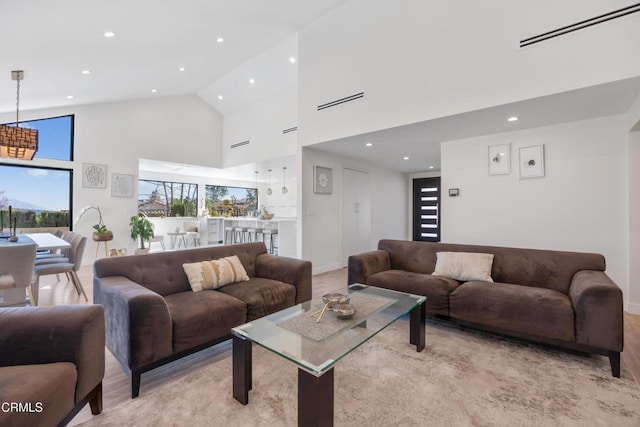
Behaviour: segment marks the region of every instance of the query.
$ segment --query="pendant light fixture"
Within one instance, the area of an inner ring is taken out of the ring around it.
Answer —
[[[16,108],[16,121],[15,126],[4,125],[0,125],[0,157],[21,159],[28,160],[32,160],[38,148],[38,131],[35,129],[23,128],[19,127],[19,112],[20,90],[20,82],[24,76],[23,70],[15,70],[11,72],[12,80],[17,81]]]
[[[255,185],[256,193],[259,194],[258,185],[258,177],[259,171],[256,170],[255,173]]]
[[[286,171],[287,167],[285,165],[283,168],[283,186],[281,190],[282,194],[287,194],[288,192],[288,190],[286,186]]]
[[[272,171],[272,169],[268,169],[268,187],[266,191],[267,195],[272,195],[272,190],[270,186],[270,175]]]

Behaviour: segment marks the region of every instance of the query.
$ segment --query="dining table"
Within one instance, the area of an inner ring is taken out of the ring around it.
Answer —
[[[70,248],[71,244],[65,240],[51,233],[28,233],[24,235],[33,241],[37,246],[37,250],[52,250]]]

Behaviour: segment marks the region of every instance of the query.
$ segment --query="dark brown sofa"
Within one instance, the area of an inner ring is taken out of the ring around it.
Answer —
[[[360,283],[427,296],[426,309],[428,314],[498,333],[590,353],[608,355],[611,365],[612,375],[620,377],[620,353],[623,348],[623,298],[621,290],[605,273],[605,258],[598,254],[470,245],[390,240],[380,240],[377,251],[351,256],[348,262],[348,283]],[[463,252],[494,254],[491,276],[495,283],[480,281],[461,282],[445,277],[432,275],[436,266],[437,252]]]
[[[102,412],[102,382],[105,366],[105,352],[104,311],[100,305],[85,306],[25,307],[0,309],[0,406],[0,426],[49,426],[66,425],[88,401],[94,416]]]
[[[132,376],[132,398],[138,397],[141,374],[152,369],[230,338],[230,329],[252,320],[311,299],[311,262],[269,255],[263,242],[242,244],[100,259],[94,263],[94,302],[105,306],[106,328],[106,345],[123,367]],[[238,256],[251,280],[231,284],[212,290],[193,292],[181,264],[221,258],[233,255]]]

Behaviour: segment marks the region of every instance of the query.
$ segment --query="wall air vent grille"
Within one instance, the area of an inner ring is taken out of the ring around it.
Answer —
[[[296,125],[295,127],[293,127],[286,129],[283,130],[282,133],[285,134],[299,130],[298,129]]]
[[[520,47],[522,48],[528,46],[563,35],[592,26],[625,16],[633,13],[640,12],[640,3],[635,4],[585,20],[550,31],[520,41]]]
[[[318,106],[317,109],[319,111],[342,104],[359,99],[361,99],[365,97],[365,92],[361,92],[356,94],[352,95],[336,100],[323,104]]]
[[[237,148],[246,145],[247,145],[251,142],[248,140],[234,144],[231,145],[231,148]]]

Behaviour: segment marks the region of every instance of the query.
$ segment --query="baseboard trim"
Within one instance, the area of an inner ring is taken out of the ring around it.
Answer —
[[[640,304],[634,303],[628,303],[627,306],[627,311],[629,314],[640,315]]]
[[[323,266],[317,267],[312,267],[312,275],[315,275],[325,273],[331,271],[337,270],[342,268],[341,264],[339,263],[335,263],[327,265]]]

